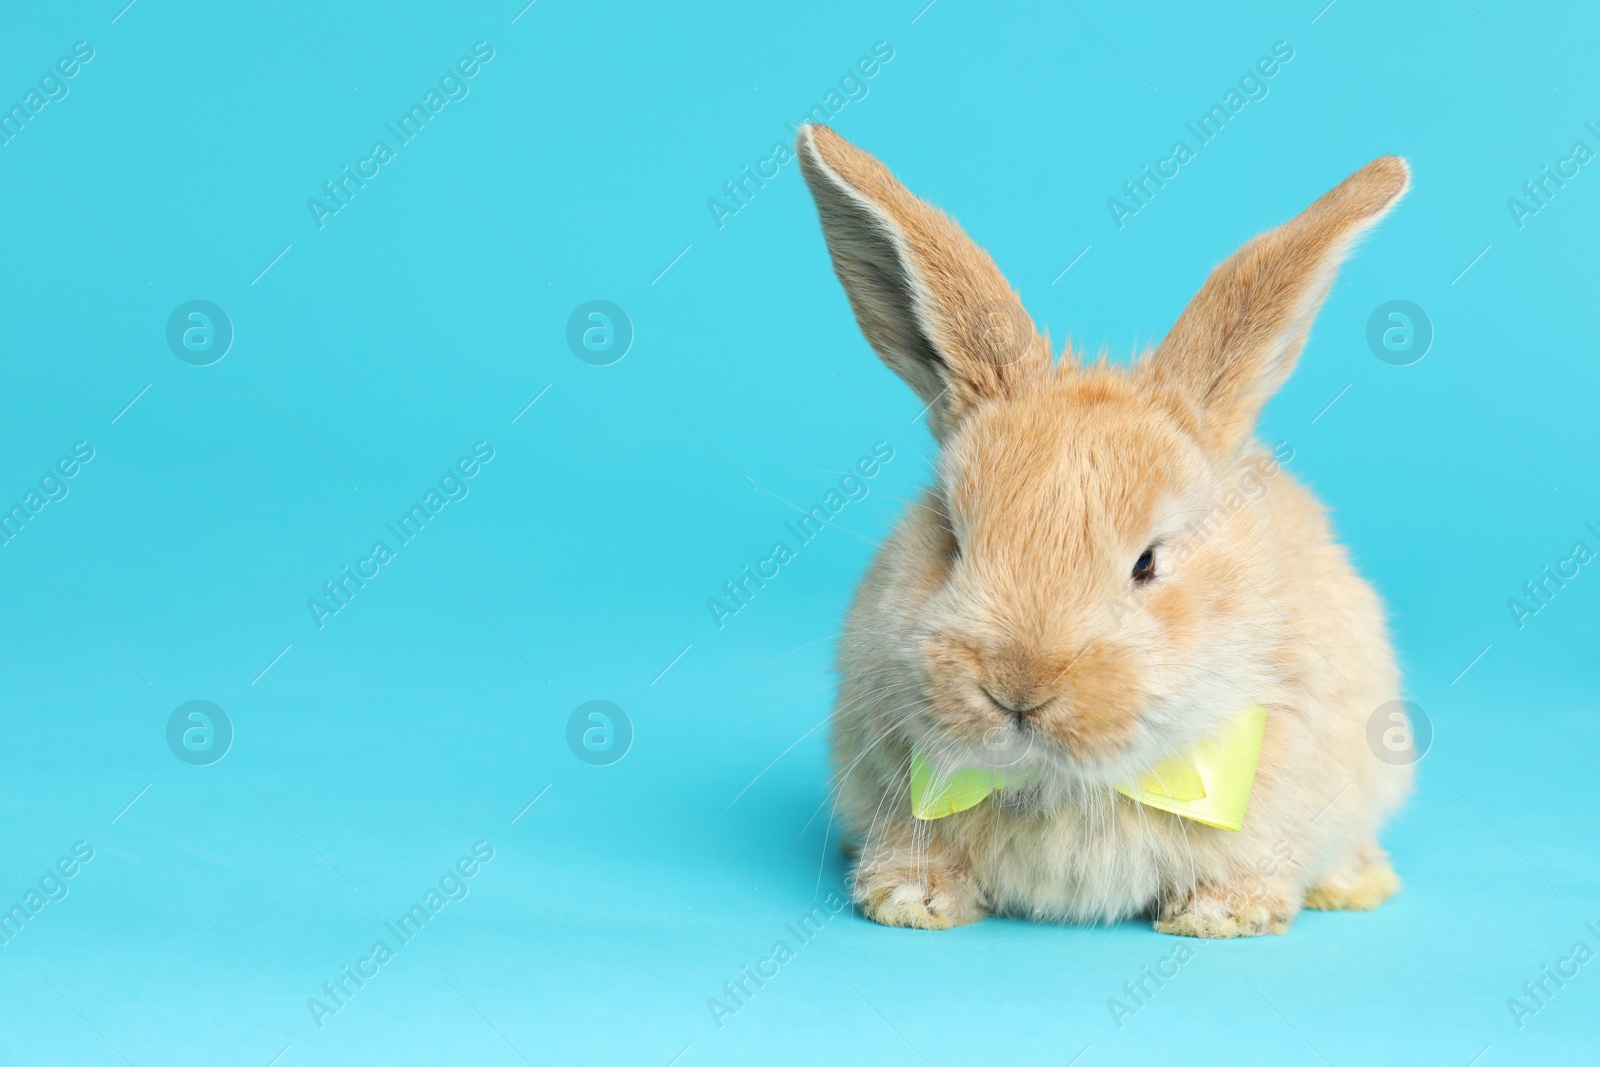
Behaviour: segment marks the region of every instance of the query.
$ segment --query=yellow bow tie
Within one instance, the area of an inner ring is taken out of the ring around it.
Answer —
[[[1267,716],[1266,709],[1254,705],[1233,718],[1220,734],[1178,755],[1160,761],[1134,783],[1116,786],[1117,791],[1147,806],[1161,809],[1209,826],[1234,831],[1241,829],[1254,780]],[[943,776],[916,748],[912,752],[910,792],[914,817],[924,820],[939,819],[975,806],[997,790],[1024,782],[1027,774],[983,767],[963,767]]]

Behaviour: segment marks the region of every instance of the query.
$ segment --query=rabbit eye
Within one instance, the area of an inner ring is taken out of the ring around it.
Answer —
[[[1151,545],[1144,550],[1135,563],[1132,572],[1132,579],[1137,584],[1146,584],[1155,577],[1155,545]]]

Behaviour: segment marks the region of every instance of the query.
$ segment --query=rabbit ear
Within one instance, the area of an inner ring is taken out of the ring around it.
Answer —
[[[1159,389],[1170,394],[1193,420],[1204,445],[1215,456],[1227,456],[1243,445],[1253,432],[1262,407],[1289,375],[1307,338],[1310,326],[1349,247],[1387,212],[1409,187],[1409,172],[1404,160],[1393,156],[1374,159],[1289,222],[1250,241],[1215,270],[1140,371]]]
[[[862,332],[882,358],[929,404],[929,425],[941,439],[975,403],[1004,394],[1008,382],[1051,365],[1049,346],[990,257],[942,212],[909,193],[880,162],[821,125],[805,125],[799,133],[797,150],[802,172],[816,202],[829,251]]]

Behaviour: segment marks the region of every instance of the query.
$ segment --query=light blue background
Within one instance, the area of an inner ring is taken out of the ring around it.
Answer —
[[[0,902],[13,903],[79,839],[96,855],[0,954],[0,1058],[18,1064],[642,1063],[1316,1063],[1537,1064],[1596,1058],[1600,962],[1591,963],[1519,1031],[1505,1003],[1600,922],[1594,797],[1597,567],[1587,568],[1519,631],[1506,603],[1600,521],[1594,445],[1597,165],[1589,165],[1519,230],[1505,202],[1600,122],[1594,11],[1578,4],[1278,5],[865,3],[778,8],[713,0],[362,5],[101,0],[12,8],[0,34],[0,103],[14,103],[78,40],[96,55],[1,153],[0,499],[13,504],[80,439],[96,456],[0,555],[5,695],[0,764]],[[919,404],[858,338],[794,163],[719,230],[706,201],[759,159],[879,40],[895,55],[832,123],[957,217],[991,251],[1053,338],[1125,355],[1160,338],[1212,264],[1379,153],[1408,156],[1414,190],[1341,272],[1298,370],[1265,417],[1390,605],[1409,689],[1437,731],[1412,804],[1387,836],[1406,889],[1376,914],[1305,914],[1288,937],[1210,944],[1120,1030],[1105,1001],[1178,944],[1138,923],[1085,929],[993,920],[942,935],[884,929],[842,912],[721,1030],[705,1006],[846,873],[823,833],[833,637],[874,544],[929,473]],[[719,632],[705,603],[877,440],[897,450],[871,490]],[[454,902],[319,1031],[305,1005],[478,840],[496,853]],[[321,631],[305,604],[480,439],[496,458]],[[1118,231],[1105,205],[1279,40],[1295,58],[1148,206]],[[481,39],[495,59],[321,231],[305,204]],[[226,359],[197,369],[166,348],[167,315],[197,297],[225,307],[237,333]],[[567,316],[590,298],[624,306],[637,333],[626,359],[597,369],[566,348]],[[1392,298],[1426,308],[1437,334],[1426,359],[1397,369],[1366,348],[1367,316]],[[226,759],[192,768],[166,748],[167,716],[193,698],[218,702],[237,730]],[[598,697],[627,709],[636,737],[611,767],[580,763],[564,741],[571,710]]]

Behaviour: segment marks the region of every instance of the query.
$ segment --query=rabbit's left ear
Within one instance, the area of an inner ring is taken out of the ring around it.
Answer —
[[[929,405],[929,426],[941,440],[975,404],[1004,394],[1010,382],[1052,365],[1049,346],[990,257],[941,211],[910,194],[879,161],[822,125],[804,125],[796,148],[802,172],[815,199],[830,255],[863,333],[881,357]]]
[[[1229,456],[1251,437],[1262,407],[1288,377],[1308,336],[1310,326],[1349,247],[1393,206],[1409,187],[1409,171],[1402,158],[1390,156],[1368,163],[1288,223],[1253,239],[1215,269],[1151,357],[1140,366],[1140,373],[1193,421],[1204,448],[1218,458]]]

